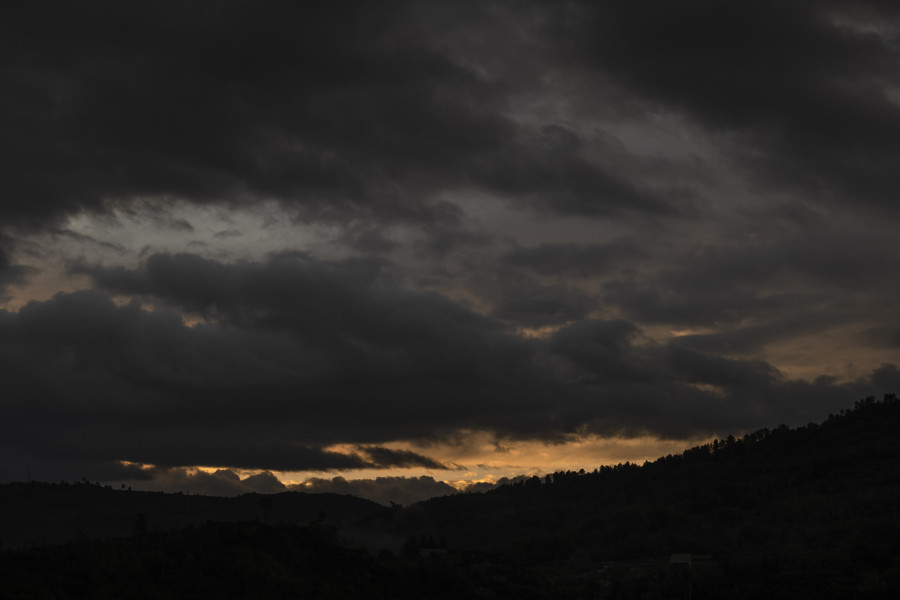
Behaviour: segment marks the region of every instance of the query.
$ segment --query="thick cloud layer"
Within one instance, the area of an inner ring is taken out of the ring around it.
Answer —
[[[4,221],[38,226],[84,208],[102,210],[111,202],[174,198],[229,204],[274,197],[330,217],[436,222],[449,218],[441,206],[416,200],[443,189],[477,185],[557,211],[586,215],[644,211],[674,214],[683,209],[684,186],[657,186],[628,178],[639,163],[611,139],[558,119],[534,124],[535,115],[515,108],[541,104],[537,98],[576,93],[567,101],[582,111],[592,92],[602,92],[597,117],[646,110],[678,110],[713,133],[733,136],[725,151],[763,182],[799,186],[826,197],[892,207],[900,112],[896,101],[897,9],[886,2],[770,2],[738,5],[702,0],[677,4],[574,3],[530,6],[465,2],[449,7],[425,3],[356,3],[299,7],[283,3],[98,3],[33,2],[5,7],[2,21],[3,157],[6,167]],[[559,90],[540,88],[556,81]]]
[[[488,430],[502,436],[556,438],[585,433],[678,436],[709,434],[784,420],[800,422],[820,417],[870,388],[790,381],[764,361],[727,359],[675,342],[663,345],[642,340],[640,328],[627,321],[584,320],[563,328],[546,340],[519,338],[497,321],[476,314],[439,295],[405,290],[381,262],[320,262],[304,256],[275,256],[263,263],[222,264],[188,255],[153,255],[138,271],[90,269],[99,287],[177,308],[206,320],[189,328],[171,309],[144,310],[136,301],[119,307],[98,291],[59,295],[44,303],[33,302],[16,313],[0,313],[0,353],[5,392],[4,444],[34,457],[106,462],[120,460],[164,466],[200,465],[288,471],[402,467],[445,468],[439,461],[415,453],[378,447],[391,440],[439,438],[460,430]],[[326,444],[364,442],[352,455],[322,450]]]
[[[584,43],[574,46],[573,52],[586,66],[614,79],[652,103],[683,111],[714,132],[733,135],[736,143],[730,152],[766,184],[799,186],[819,196],[835,196],[842,201],[872,203],[892,211],[898,181],[895,165],[900,151],[900,106],[896,101],[898,48],[895,40],[900,16],[895,5],[882,2],[764,2],[734,4],[700,0],[678,4],[662,1],[640,4],[598,3],[583,22]]]
[[[515,22],[518,7],[465,2],[451,8],[425,3],[356,3],[299,7],[283,3],[223,2],[214,7],[191,3],[95,3],[88,7],[55,2],[36,2],[4,8],[2,82],[5,93],[3,157],[7,173],[3,213],[7,222],[38,227],[83,209],[104,210],[112,203],[161,202],[174,198],[231,205],[273,197],[296,207],[305,218],[368,219],[452,225],[455,212],[428,198],[443,190],[479,186],[542,208],[585,216],[639,212],[674,214],[684,209],[682,200],[627,178],[591,155],[622,156],[621,149],[603,137],[590,137],[559,122],[533,126],[512,114],[516,99],[530,95],[536,82],[562,65],[536,61],[532,68],[506,62],[518,54],[540,52],[546,41],[539,26]],[[539,21],[555,22],[556,15],[542,15]]]
[[[99,2],[84,6],[47,0],[0,7],[0,164],[0,303],[0,351],[4,417],[0,422],[0,476],[7,479],[33,468],[52,476],[129,479],[151,473],[130,463],[155,464],[154,478],[187,476],[192,465],[268,471],[453,470],[458,466],[426,448],[474,433],[560,443],[586,435],[648,435],[679,439],[818,419],[866,395],[896,391],[900,348],[900,240],[897,236],[900,144],[900,10],[888,2],[455,2],[354,2],[312,6],[278,2]]]
[[[101,210],[105,203],[140,197],[183,197],[199,201],[232,203],[270,197],[296,202],[313,211],[339,214],[348,211],[400,219],[431,220],[443,218],[426,207],[405,203],[389,190],[391,164],[407,164],[409,185],[454,176],[462,157],[506,138],[506,120],[477,108],[495,103],[493,88],[432,49],[424,31],[416,32],[412,7],[396,3],[374,9],[365,3],[334,7],[228,2],[211,7],[193,3],[145,3],[127,6],[112,2],[80,7],[65,3],[37,3],[5,8],[3,27],[6,99],[4,159],[9,168],[7,216],[26,223],[39,223],[84,207]],[[426,149],[427,161],[420,161],[419,147]]]

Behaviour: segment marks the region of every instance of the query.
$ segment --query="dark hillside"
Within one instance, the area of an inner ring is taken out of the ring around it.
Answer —
[[[869,397],[823,423],[792,429],[782,426],[708,444],[643,465],[622,464],[585,473],[562,472],[484,493],[437,498],[395,512],[370,525],[421,536],[445,536],[451,547],[488,549],[525,564],[557,564],[563,567],[600,569],[617,564],[666,564],[674,554],[701,555],[696,592],[730,583],[744,596],[772,597],[782,590],[812,590],[826,597],[829,589],[871,593],[900,584],[900,401],[892,395],[879,402]]]
[[[396,578],[388,572],[379,572],[365,553],[339,547],[334,527],[318,525],[303,527],[284,523],[276,526],[255,522],[233,523],[209,522],[203,525],[174,531],[136,534],[130,537],[94,541],[80,540],[64,545],[0,553],[0,597],[7,599],[62,598],[216,598],[343,598],[362,597],[367,587],[396,587]],[[391,597],[384,593],[368,597]]]
[[[258,495],[226,499],[121,492],[89,485],[55,486],[33,484],[4,487],[4,524],[16,531],[10,508],[25,522],[103,523],[102,515],[130,530],[128,537],[92,541],[84,535],[64,546],[0,551],[0,598],[214,597],[219,598],[568,598],[572,599],[751,598],[892,599],[900,580],[900,402],[894,395],[879,401],[869,398],[818,425],[758,431],[738,438],[730,437],[640,466],[628,463],[587,472],[563,472],[486,492],[438,498],[405,508],[386,509],[352,497],[287,494],[274,495],[268,510]],[[366,540],[406,540],[402,547],[373,553],[348,548],[331,522],[356,518],[352,530]],[[252,522],[211,523],[163,532],[155,529],[219,514]],[[328,512],[329,520],[315,519],[312,510]],[[145,513],[149,528],[133,515]]]
[[[348,495],[289,492],[269,495],[247,494],[232,498],[120,490],[93,484],[56,484],[31,482],[0,485],[0,542],[7,547],[16,547],[66,542],[76,537],[99,538],[130,535],[139,515],[147,529],[173,529],[209,521],[241,521],[254,520],[278,522],[284,521],[305,524],[315,519],[324,511],[329,522],[340,525],[383,510],[382,506],[373,502]]]

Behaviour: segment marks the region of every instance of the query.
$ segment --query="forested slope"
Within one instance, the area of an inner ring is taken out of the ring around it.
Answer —
[[[229,598],[735,598],[892,598],[900,582],[900,402],[892,395],[882,400],[867,399],[820,424],[791,429],[783,426],[717,441],[642,465],[622,464],[585,472],[562,472],[485,492],[437,498],[405,508],[367,510],[350,497],[329,497],[327,511],[355,519],[355,527],[368,541],[369,549],[354,549],[329,519],[317,518],[304,527],[287,507],[290,501],[310,502],[301,496],[277,495],[267,509],[260,496],[247,496],[231,506],[231,521],[249,510],[251,522],[213,522],[170,531],[155,531],[136,521],[127,537],[91,541],[86,535],[66,545],[0,552],[0,598],[112,598],[116,597]],[[73,512],[114,491],[94,486],[71,486]],[[378,549],[378,540],[406,540],[402,548]],[[181,513],[155,512],[160,523]],[[185,499],[156,499],[158,508]]]
[[[782,589],[805,594],[812,589],[827,595],[829,589],[878,591],[900,584],[900,401],[892,394],[879,401],[869,397],[821,424],[791,429],[784,426],[718,441],[639,466],[627,463],[586,472],[561,472],[484,493],[438,498],[395,512],[376,526],[446,538],[451,547],[490,549],[524,564],[589,565],[593,567],[625,563],[667,564],[672,554],[701,555],[695,562],[698,591],[708,586],[741,590],[741,595],[772,594]]]

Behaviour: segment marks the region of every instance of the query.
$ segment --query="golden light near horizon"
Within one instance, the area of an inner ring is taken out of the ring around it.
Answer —
[[[591,471],[601,467],[623,463],[642,464],[670,454],[679,454],[689,448],[711,442],[710,437],[690,440],[662,440],[654,437],[612,438],[589,437],[563,443],[546,443],[531,441],[498,441],[488,433],[474,433],[465,438],[465,443],[448,445],[431,444],[426,447],[402,442],[388,443],[385,447],[395,450],[427,451],[429,457],[444,463],[448,468],[396,467],[352,469],[336,471],[273,471],[278,480],[290,489],[317,491],[310,482],[339,476],[351,482],[376,480],[380,478],[397,479],[428,477],[462,491],[474,484],[483,483],[493,484],[522,476],[544,476],[559,471]],[[178,484],[190,491],[191,480],[198,474],[212,475],[224,470],[229,471],[243,480],[272,470],[199,465],[177,469],[185,478]],[[160,468],[149,464],[120,461],[123,466],[139,469],[150,475]],[[355,445],[341,445],[328,446],[327,451],[350,455],[357,451]],[[138,480],[135,485],[142,487]]]
[[[685,440],[664,440],[649,436],[630,438],[603,438],[596,436],[560,443],[547,443],[530,440],[498,440],[488,433],[473,433],[463,437],[463,443],[443,445],[439,443],[425,446],[399,442],[388,443],[384,446],[396,450],[415,450],[447,465],[448,469],[408,468],[376,468],[341,471],[340,475],[350,479],[369,479],[379,477],[408,477],[429,476],[458,488],[481,482],[494,482],[502,478],[512,478],[522,475],[546,475],[556,471],[581,470],[589,471],[604,466],[628,462],[640,464],[671,454],[678,454],[691,447],[708,443],[712,439],[707,437]],[[276,472],[277,476],[285,483],[300,484],[311,477],[329,477],[339,474],[308,471]],[[353,445],[336,445],[328,447],[329,451],[348,453],[354,450]]]

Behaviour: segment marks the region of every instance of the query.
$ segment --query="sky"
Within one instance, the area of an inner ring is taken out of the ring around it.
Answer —
[[[249,2],[70,2],[37,0],[0,7],[0,480],[89,480],[117,486],[223,494],[291,489],[346,492],[399,503],[513,477],[655,458],[711,439],[770,427],[820,421],[861,398],[900,390],[900,5],[885,1],[671,1]]]

